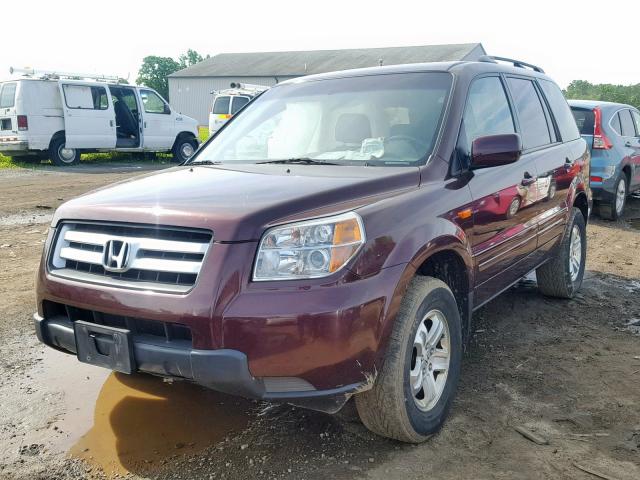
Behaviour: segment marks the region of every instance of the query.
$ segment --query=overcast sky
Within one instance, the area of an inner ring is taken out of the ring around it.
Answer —
[[[235,52],[351,48],[481,42],[490,54],[516,58],[539,65],[563,87],[576,78],[596,83],[640,84],[640,0],[581,1],[545,0],[527,1],[463,0],[435,1],[374,0],[222,1],[218,0],[154,1],[138,0],[99,2],[67,0],[18,0],[3,10],[2,34],[3,46],[0,56],[0,77],[7,77],[10,66],[127,76],[134,82],[143,56],[150,55],[177,57],[191,47],[202,54]]]

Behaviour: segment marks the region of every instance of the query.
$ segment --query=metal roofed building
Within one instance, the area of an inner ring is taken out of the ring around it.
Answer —
[[[390,65],[445,61],[468,60],[475,60],[486,53],[481,43],[434,45],[399,47],[332,50],[239,53],[225,53],[216,55],[192,66],[169,75],[169,95],[172,106],[182,113],[193,117],[202,125],[208,125],[208,115],[212,101],[211,91],[228,89],[231,82],[238,82],[270,86],[289,79],[306,75],[358,68],[371,67],[381,64]]]

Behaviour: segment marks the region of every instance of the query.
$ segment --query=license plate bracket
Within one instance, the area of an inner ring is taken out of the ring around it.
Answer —
[[[113,327],[102,326],[79,320],[74,322],[74,327],[77,357],[82,362],[111,369],[119,372],[131,374],[135,369],[132,338],[130,330]]]

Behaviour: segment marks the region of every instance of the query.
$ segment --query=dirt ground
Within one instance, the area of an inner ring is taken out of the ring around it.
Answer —
[[[356,419],[351,405],[335,417],[282,405],[269,405],[226,396],[181,382],[168,383],[149,376],[116,374],[80,363],[73,357],[43,347],[36,341],[31,323],[34,275],[53,208],[72,196],[148,169],[145,165],[77,167],[71,170],[0,170],[0,392],[0,479],[104,478],[221,479],[289,478],[294,479],[425,479],[491,478],[640,479],[640,198],[630,198],[625,219],[616,223],[594,219],[588,228],[588,269],[581,293],[573,301],[548,300],[537,293],[533,276],[484,307],[474,317],[476,332],[464,360],[461,382],[452,413],[441,432],[423,445],[412,446],[374,437]],[[516,432],[521,426],[549,442],[540,446]]]

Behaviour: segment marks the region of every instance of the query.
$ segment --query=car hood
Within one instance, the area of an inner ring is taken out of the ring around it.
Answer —
[[[417,188],[420,181],[419,169],[415,167],[369,167],[294,165],[240,165],[235,167],[219,166],[182,166],[142,176],[93,191],[63,204],[54,215],[53,226],[62,220],[88,220],[205,228],[213,231],[215,241],[247,241],[259,239],[265,228],[275,224],[318,216],[328,215],[354,209],[407,189]]]

